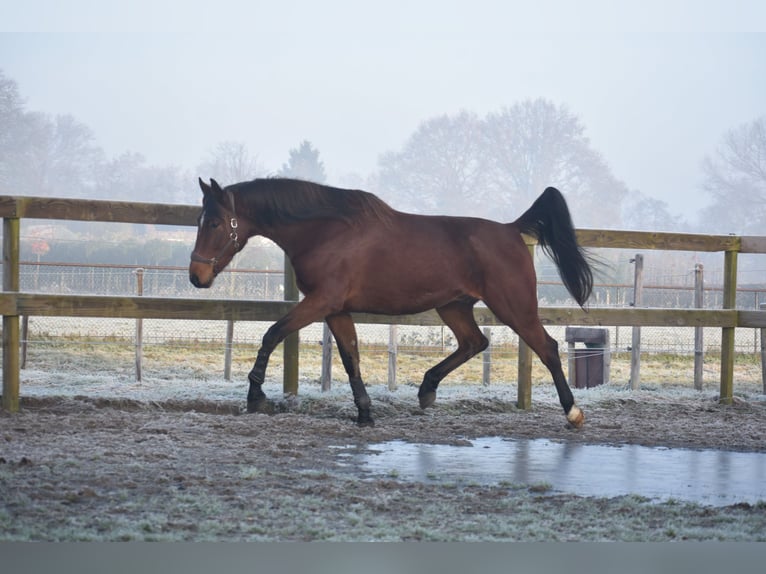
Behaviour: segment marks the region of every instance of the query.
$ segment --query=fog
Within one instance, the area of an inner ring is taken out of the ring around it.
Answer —
[[[77,0],[63,3],[29,0],[0,5],[0,70],[17,83],[28,109],[50,114],[70,114],[91,128],[98,143],[110,157],[129,151],[140,153],[153,165],[172,165],[195,171],[219,142],[244,142],[264,173],[276,173],[287,159],[288,151],[307,139],[321,154],[329,184],[368,180],[375,174],[382,154],[398,151],[426,119],[468,111],[483,116],[523,101],[541,98],[565,107],[579,119],[591,147],[601,155],[615,176],[629,189],[666,203],[670,212],[691,221],[710,198],[701,192],[702,160],[715,153],[727,131],[766,114],[766,34],[766,7],[757,1],[475,1],[301,2],[135,2],[126,7]]]

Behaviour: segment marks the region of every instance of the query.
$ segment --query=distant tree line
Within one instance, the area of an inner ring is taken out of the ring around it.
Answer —
[[[330,184],[363,187],[379,194],[398,209],[430,213],[465,214],[512,221],[549,185],[558,186],[569,200],[577,226],[677,231],[692,231],[685,219],[670,214],[667,204],[630,188],[612,172],[606,159],[589,142],[584,124],[566,107],[541,98],[516,103],[481,117],[469,111],[425,119],[399,150],[382,153],[376,173],[344,177]],[[242,142],[226,141],[217,144],[195,169],[150,165],[140,153],[128,152],[108,159],[89,128],[69,115],[54,116],[27,110],[16,83],[0,70],[0,194],[100,198],[195,204],[199,199],[194,181],[199,174],[228,183],[273,174],[326,182],[326,173],[318,150],[307,140],[288,152],[288,159],[277,172],[268,172]],[[703,231],[766,234],[766,115],[726,132],[717,150],[701,160],[702,192],[712,199],[712,205],[699,213]]]

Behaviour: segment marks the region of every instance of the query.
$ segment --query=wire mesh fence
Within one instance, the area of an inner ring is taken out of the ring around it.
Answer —
[[[47,264],[28,262],[21,265],[21,291],[70,294],[136,295],[164,297],[282,300],[284,291],[282,270],[232,269],[220,275],[213,290],[196,290],[189,284],[186,267],[143,267],[124,265]],[[191,378],[223,374],[223,357],[228,345],[233,359],[231,378],[245,379],[269,322],[237,322],[227,340],[227,321],[141,320],[141,351],[145,357],[144,372],[165,372],[175,364],[188,367]],[[27,319],[23,334],[24,366],[31,370],[54,360],[73,367],[82,361],[87,368],[112,368],[118,376],[128,376],[132,372],[137,341],[137,321],[133,319],[34,316]],[[453,334],[445,327],[397,326],[397,381],[401,384],[419,384],[423,371],[457,348]],[[695,349],[695,328],[686,327],[642,327],[641,350],[647,361],[660,364],[656,379],[692,381],[692,359]],[[390,329],[389,325],[357,325],[365,376],[370,383],[385,383]],[[489,326],[492,381],[515,381],[519,339],[510,328]],[[317,323],[301,330],[301,384],[320,380],[323,325]],[[644,285],[644,307],[685,308],[694,306],[693,285]],[[611,327],[609,331],[609,351],[612,356],[612,381],[628,380],[632,327]],[[600,284],[594,289],[593,306],[627,306],[632,299],[632,284]],[[704,332],[703,346],[709,379],[716,379],[715,366],[721,343],[721,329],[708,328]],[[756,356],[760,351],[760,329],[736,329],[736,352]],[[559,281],[551,280],[539,283],[540,304],[560,304],[567,296]],[[480,383],[483,379],[483,362],[475,360],[460,368],[460,381]],[[738,293],[739,308],[758,308],[766,292],[748,288]],[[705,290],[704,308],[720,308],[721,290],[713,286]],[[563,326],[547,326],[548,331],[559,342],[562,355],[567,354]],[[281,377],[280,353],[275,353],[270,366],[270,376]],[[343,368],[336,356],[333,361],[333,378],[344,381]],[[548,374],[541,370],[534,380],[548,380]]]

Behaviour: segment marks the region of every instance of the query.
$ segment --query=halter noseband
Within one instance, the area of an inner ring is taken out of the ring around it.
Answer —
[[[191,261],[212,265],[215,274],[221,271],[217,269],[218,262],[224,255],[232,244],[236,252],[240,247],[237,231],[238,225],[236,215],[234,198],[232,192],[230,191],[226,193],[230,200],[232,216],[229,221],[230,229],[229,240],[215,257],[211,258],[206,258],[199,255],[194,250],[191,255]]]

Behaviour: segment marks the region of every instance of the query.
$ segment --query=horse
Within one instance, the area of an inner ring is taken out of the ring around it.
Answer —
[[[375,195],[366,191],[335,188],[307,181],[284,178],[262,178],[221,187],[213,178],[209,184],[198,178],[203,197],[189,269],[189,279],[196,288],[208,288],[252,236],[261,235],[275,242],[286,254],[294,268],[297,285],[305,297],[267,330],[248,378],[247,412],[266,412],[268,399],[262,389],[269,357],[280,342],[290,334],[312,323],[326,321],[334,337],[350,384],[360,426],[372,426],[371,403],[361,375],[357,335],[351,313],[359,312],[389,315],[412,314],[433,309],[454,334],[458,349],[426,372],[417,393],[421,409],[434,405],[438,385],[446,376],[489,345],[474,319],[473,306],[481,300],[498,319],[513,330],[538,356],[550,372],[569,426],[582,427],[585,415],[576,404],[562,369],[557,342],[547,333],[539,319],[535,272],[532,256],[521,234],[532,236],[555,262],[566,289],[583,308],[593,288],[593,275],[587,254],[577,242],[568,206],[561,192],[550,186],[514,222],[506,223],[471,217],[421,215],[397,211]]]

